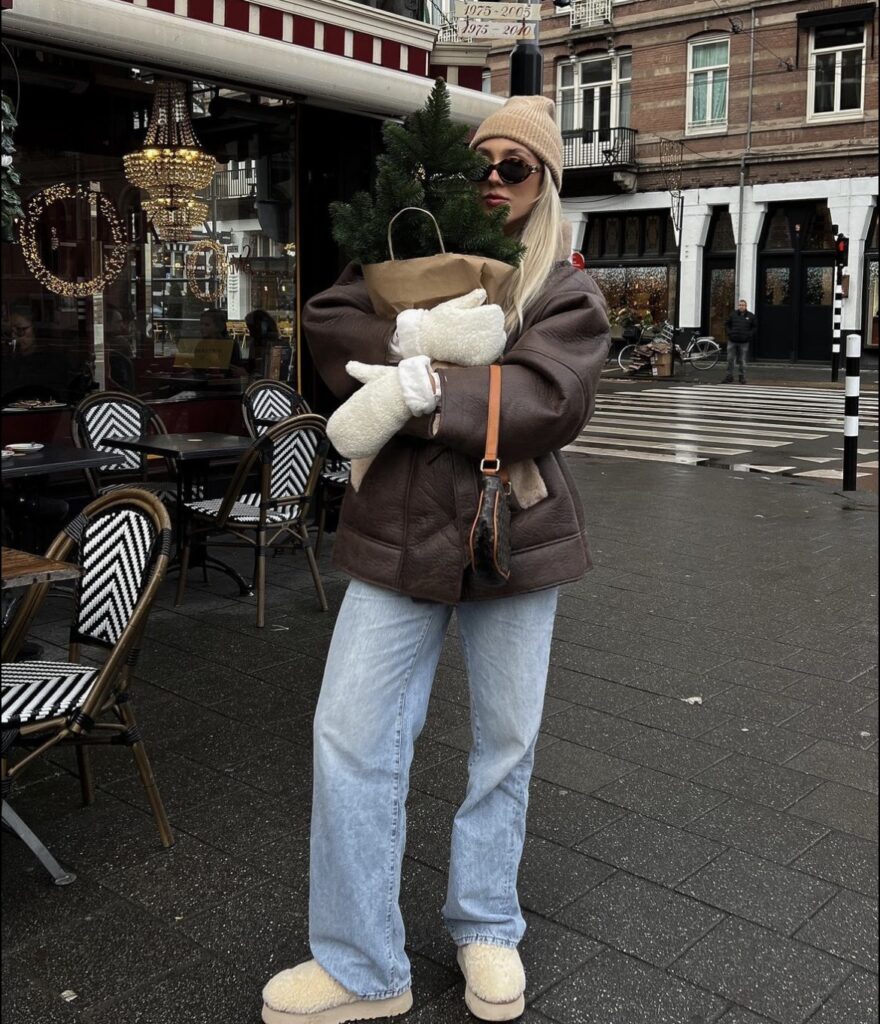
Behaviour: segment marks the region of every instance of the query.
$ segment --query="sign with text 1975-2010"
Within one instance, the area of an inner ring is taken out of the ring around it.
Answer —
[[[485,22],[460,19],[457,23],[457,32],[459,39],[478,40],[482,39],[493,40],[506,40],[535,39],[535,24],[523,21],[507,22]]]
[[[485,2],[472,2],[472,0],[456,0],[455,7],[455,17],[469,22],[478,21],[509,22],[540,21],[541,3]]]

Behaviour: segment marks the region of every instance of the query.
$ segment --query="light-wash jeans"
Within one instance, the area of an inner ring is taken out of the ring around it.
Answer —
[[[314,792],[311,835],[310,934],[311,955],[344,987],[365,999],[389,998],[410,988],[410,965],[404,950],[404,925],[398,903],[406,827],[405,808],[414,743],[424,724],[433,679],[453,607],[419,601],[355,580],[349,585],[334,631],[314,723]],[[558,589],[529,594],[457,605],[458,628],[469,677],[473,737],[466,796],[454,819],[447,899],[442,913],[455,945],[480,942],[515,948],[526,929],[515,888],[524,839],[528,790],[541,718]]]

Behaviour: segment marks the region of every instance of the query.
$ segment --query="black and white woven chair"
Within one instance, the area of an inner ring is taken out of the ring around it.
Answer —
[[[73,414],[71,427],[74,445],[109,452],[124,457],[122,462],[84,470],[91,491],[94,496],[110,492],[114,489],[133,485],[156,494],[164,501],[176,499],[177,486],[174,479],[148,480],[148,460],[143,454],[116,448],[112,444],[113,438],[138,436],[147,433],[166,434],[166,429],[160,417],[142,400],[129,394],[113,391],[91,393],[79,403]],[[171,478],[175,472],[175,466],[166,460],[166,470]]]
[[[305,550],[322,612],[327,610],[327,603],[306,521],[329,445],[323,417],[311,413],[285,419],[264,431],[241,458],[224,497],[186,502],[189,513],[186,538],[182,554],[176,604],[181,604],[185,590],[190,550],[194,538],[205,542],[225,533],[237,540],[214,540],[217,545],[232,547],[248,546],[254,549],[254,586],[257,596],[257,627],[264,627],[265,620],[266,551],[292,544]],[[254,471],[258,473],[258,490],[248,490]]]
[[[243,419],[251,437],[257,437],[269,426],[287,417],[310,412],[310,408],[304,398],[287,384],[275,380],[263,379],[250,384],[243,397]],[[328,455],[321,473],[316,500],[318,508],[318,519],[315,555],[319,556],[328,508],[336,508],[340,505],[350,478],[351,464],[349,460],[333,456],[332,450]]]
[[[88,751],[91,745],[128,745],[131,749],[164,846],[172,846],[173,838],[132,707],[128,685],[149,610],[168,565],[171,534],[169,515],[156,495],[132,487],[96,498],[57,536],[45,555],[51,559],[76,562],[83,572],[75,582],[75,611],[70,631],[68,661],[13,661],[48,590],[48,583],[30,586],[3,638],[2,694],[2,792],[4,804],[13,782],[38,758],[64,743],[76,746],[84,804],[91,804],[95,794]],[[83,644],[107,653],[101,666],[78,662]],[[10,764],[8,755],[19,749],[26,751]]]

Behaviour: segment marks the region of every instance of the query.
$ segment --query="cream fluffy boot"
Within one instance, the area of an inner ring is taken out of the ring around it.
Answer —
[[[478,1019],[488,1021],[508,1021],[518,1019],[524,1012],[525,973],[517,950],[495,945],[474,943],[459,947],[457,956],[458,962],[466,980],[465,1001],[468,1008]]]
[[[345,1024],[349,1022],[381,1019],[406,1013],[412,1006],[412,994],[408,991],[398,996],[380,1000],[363,1000],[346,989],[334,979],[313,959],[274,975],[264,987],[262,1019],[265,1024]]]

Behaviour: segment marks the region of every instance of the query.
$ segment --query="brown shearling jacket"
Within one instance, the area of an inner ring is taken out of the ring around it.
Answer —
[[[555,265],[542,292],[526,313],[522,330],[510,337],[502,361],[502,402],[499,453],[502,465],[534,459],[549,495],[525,510],[511,500],[511,580],[502,588],[480,586],[467,570],[467,542],[479,498],[479,463],[484,451],[488,401],[488,370],[484,367],[452,367],[439,370],[442,391],[439,424],[432,433],[432,416],[414,418],[375,457],[357,491],[347,488],[334,547],[334,565],[354,577],[412,597],[446,603],[507,596],[543,589],[580,578],[591,565],[580,500],[558,450],[577,437],[594,410],[596,388],[610,344],[605,302],[592,277],[564,262]],[[375,315],[359,269],[350,264],[335,285],[308,301],[303,316],[305,335],[319,373],[341,402],[360,385],[344,372],[347,360],[384,364],[396,322]]]

